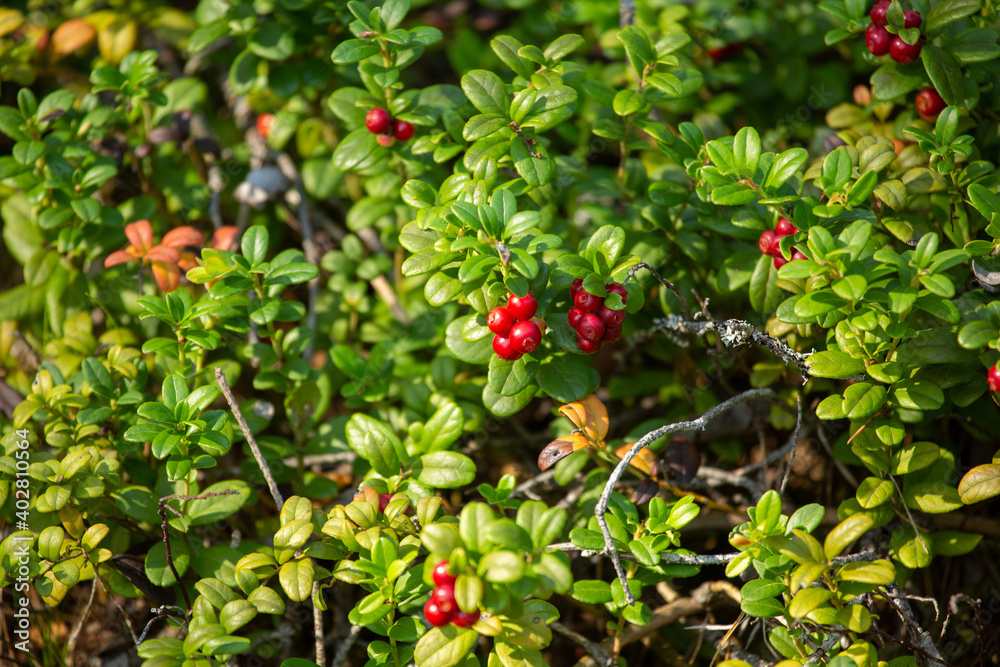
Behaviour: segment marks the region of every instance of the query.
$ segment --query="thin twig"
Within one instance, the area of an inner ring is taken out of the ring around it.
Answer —
[[[363,628],[353,624],[347,637],[341,642],[330,666],[331,667],[341,667],[349,652]]]
[[[892,605],[903,620],[914,642],[912,648],[918,651],[930,660],[949,667],[954,667],[950,663],[944,660],[928,634],[915,619],[913,612],[906,598],[895,583],[893,583],[885,587],[888,594],[877,591]],[[900,642],[892,637],[893,641]]]
[[[277,158],[277,165],[284,175],[292,182],[297,199],[298,219],[303,239],[303,246],[306,262],[312,264],[318,268],[320,263],[319,248],[315,241],[308,203],[300,174],[294,163],[286,153],[280,153]],[[309,291],[306,325],[313,334],[303,353],[303,357],[308,360],[312,355],[313,347],[315,339],[317,318],[316,305],[319,289],[319,273],[307,283]]]
[[[95,576],[93,580],[89,597],[82,615],[73,630],[67,642],[67,655],[72,660],[75,646],[84,624],[90,613],[93,603],[99,577]]]
[[[725,565],[741,554],[737,553],[697,555],[690,555],[667,552],[661,554],[661,564],[677,564],[701,566],[710,565]],[[562,551],[578,551],[584,557],[589,557],[597,555],[604,555],[605,551],[584,549],[570,542],[550,544],[546,549]],[[621,559],[638,561],[631,553],[620,554]]]
[[[601,646],[587,639],[587,638],[557,622],[551,622],[550,627],[557,632],[565,636],[581,646],[600,665],[607,667],[612,667],[617,664],[614,657],[602,649]]]
[[[664,286],[673,292],[679,301],[685,313],[688,320],[694,320],[694,316],[686,300],[675,286],[664,278],[654,269],[649,265],[643,262],[640,262],[631,267],[623,283],[626,284],[632,279],[637,271],[643,268],[647,270]]]
[[[320,581],[315,581],[312,589],[313,604],[314,638],[315,644],[315,662],[321,666],[325,665],[326,659],[324,640],[323,610],[316,604],[315,600],[318,595],[322,595],[320,588]]]
[[[250,431],[246,421],[241,412],[230,388],[220,367],[215,367],[215,374],[216,379],[239,425],[264,476],[271,494],[279,510],[283,507],[284,501],[281,493],[255,439]]]
[[[790,447],[790,452],[779,491],[779,495],[783,495],[785,491],[790,476],[798,442],[799,440],[803,414],[803,393],[800,386],[797,391],[797,422],[789,443]]]
[[[682,430],[698,431],[703,429],[713,418],[739,404],[759,398],[772,397],[775,392],[765,388],[749,390],[714,407],[698,418],[690,421],[670,424],[651,431],[638,440],[621,460],[612,472],[597,504],[595,514],[603,535],[605,544],[605,553],[612,561],[626,597],[627,604],[632,605],[636,600],[628,585],[627,577],[621,565],[618,554],[605,517],[608,503],[616,485],[627,467],[639,452],[657,439]]]

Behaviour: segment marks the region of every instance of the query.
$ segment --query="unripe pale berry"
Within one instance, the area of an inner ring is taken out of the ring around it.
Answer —
[[[380,146],[387,147],[391,147],[395,143],[395,139],[392,135],[384,134],[379,134],[377,137],[377,142]]]

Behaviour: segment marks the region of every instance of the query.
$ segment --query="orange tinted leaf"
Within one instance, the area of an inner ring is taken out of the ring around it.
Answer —
[[[192,226],[182,226],[171,230],[165,234],[161,242],[162,245],[180,248],[187,246],[199,246],[203,244],[204,240],[203,234]]]
[[[652,467],[655,461],[655,454],[645,447],[632,459],[631,464],[645,473],[652,475]],[[623,459],[635,443],[627,443],[615,449],[615,454]]]
[[[548,444],[541,452],[538,459],[538,467],[543,471],[547,470],[560,460],[571,454],[592,444],[587,438],[580,434],[575,433],[560,438]]]
[[[219,228],[213,233],[211,243],[213,249],[227,251],[231,249],[238,233],[238,227],[233,225],[228,225]]]
[[[150,261],[167,263],[176,265],[180,259],[180,253],[174,248],[160,244],[150,249],[145,255],[145,259]]]
[[[150,224],[148,220],[141,220],[126,226],[125,231],[127,237],[132,246],[144,254],[149,251],[153,244],[153,232]]]
[[[192,252],[187,251],[180,253],[180,257],[177,263],[179,268],[186,272],[198,266],[197,255]]]
[[[180,271],[176,265],[172,264],[166,264],[162,262],[154,261],[152,264],[153,273],[157,283],[163,292],[171,292],[179,287],[180,279]]]
[[[92,42],[96,36],[96,30],[92,24],[83,19],[70,19],[56,28],[52,35],[51,40],[54,58],[57,60]]]
[[[126,250],[121,250],[111,253],[106,259],[104,265],[106,268],[123,263],[136,261],[134,256]]]
[[[580,401],[565,405],[559,408],[559,412],[573,423],[595,442],[601,442],[606,438],[609,428],[609,420],[607,411],[604,405],[594,394],[590,394]]]

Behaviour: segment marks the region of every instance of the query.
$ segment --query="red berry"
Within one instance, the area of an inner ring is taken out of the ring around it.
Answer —
[[[477,610],[470,612],[466,612],[459,610],[454,613],[451,619],[451,622],[458,627],[470,627],[478,621],[480,617],[480,612]]]
[[[450,621],[452,614],[443,610],[435,601],[434,603],[433,597],[425,603],[424,609],[424,613],[427,620],[432,626],[438,627],[446,625]]]
[[[794,250],[791,257],[790,261],[804,260],[809,259],[803,253],[798,250]]]
[[[625,318],[626,314],[625,310],[615,310],[611,309],[606,306],[603,306],[598,312],[599,317],[604,321],[606,327],[616,327],[621,325]]]
[[[934,88],[928,87],[921,90],[917,95],[915,99],[915,106],[919,115],[926,120],[934,120],[947,106],[945,102],[938,92]]]
[[[600,347],[602,341],[593,341],[582,338],[578,334],[576,342],[580,350],[586,354],[591,354],[597,351]]]
[[[522,353],[515,349],[512,341],[509,337],[505,337],[497,335],[494,339],[492,345],[493,349],[498,356],[502,359],[510,361],[515,361],[521,357]]]
[[[603,298],[592,294],[584,290],[580,290],[574,299],[576,307],[583,313],[593,313],[600,309],[603,304]]]
[[[902,38],[897,35],[891,39],[889,50],[890,56],[897,64],[908,64],[913,62],[920,56],[921,46],[919,42],[911,45],[906,43]]]
[[[435,585],[454,584],[457,579],[458,578],[448,572],[449,562],[447,561],[442,561],[436,565],[432,571],[432,579]]]
[[[582,289],[583,281],[581,278],[576,278],[570,286],[571,298],[575,298],[576,294]]]
[[[375,134],[384,134],[389,130],[391,118],[386,109],[376,107],[367,112],[365,120],[365,125],[368,131]]]
[[[392,494],[379,494],[379,507],[380,511],[384,512],[392,498]]]
[[[395,139],[392,135],[386,134],[379,134],[377,137],[377,142],[380,146],[387,147],[391,147],[395,143]]]
[[[770,230],[766,230],[760,235],[758,245],[762,254],[768,255],[772,254],[777,245],[779,237],[775,231]]]
[[[257,117],[256,124],[256,128],[261,137],[267,140],[269,133],[274,121],[274,116],[269,113],[264,113]]]
[[[487,324],[491,332],[500,336],[508,336],[509,332],[515,321],[508,308],[500,306],[492,309],[488,315]]]
[[[788,262],[781,254],[774,256],[773,262],[775,269],[779,269],[783,266]]]
[[[620,295],[624,304],[627,300],[627,290],[623,285],[618,283],[613,282],[605,285],[608,294],[616,293]]]
[[[617,326],[613,327],[607,327],[601,342],[612,343],[616,341],[620,338],[622,331],[622,326]]]
[[[547,329],[547,326],[544,321],[541,317],[533,317],[530,321],[534,323],[539,329],[541,335],[544,336]]]
[[[436,587],[432,593],[430,600],[436,603],[443,612],[450,613],[457,611],[458,607],[455,598],[455,585],[450,583],[445,583]]]
[[[775,232],[779,238],[795,233],[799,231],[790,221],[785,218],[780,218],[776,226]]]
[[[878,0],[870,12],[870,18],[873,25],[882,27],[886,26],[888,22],[886,14],[890,4],[890,0]]]
[[[922,23],[922,17],[919,11],[913,10],[904,12],[904,28],[919,28]]]
[[[541,340],[541,332],[536,324],[531,321],[520,321],[513,325],[510,331],[510,339],[512,344],[515,349],[522,353],[530,353],[534,351],[539,347]]]
[[[992,367],[988,372],[988,384],[991,390],[995,392],[1000,392],[1000,363]]]
[[[567,317],[567,322],[572,328],[577,329],[582,318],[584,314],[582,311],[575,307],[574,307],[569,310]]]
[[[532,292],[530,292],[523,297],[519,297],[513,294],[511,294],[508,300],[507,308],[512,316],[519,321],[530,320],[536,313],[538,304]]]
[[[583,316],[577,330],[579,336],[586,340],[595,341],[599,341],[605,332],[606,326],[604,320],[596,314],[588,313]]]
[[[396,119],[394,126],[394,134],[396,139],[403,142],[407,141],[414,135],[414,127],[410,123]]]
[[[892,36],[885,28],[872,24],[865,30],[865,39],[866,47],[870,53],[876,56],[881,56],[889,53]]]

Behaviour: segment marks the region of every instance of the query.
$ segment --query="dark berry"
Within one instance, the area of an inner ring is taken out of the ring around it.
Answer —
[[[367,112],[365,120],[365,125],[368,131],[375,134],[385,134],[389,129],[391,120],[388,111],[382,108],[374,108]]]
[[[913,62],[920,56],[921,46],[919,42],[911,45],[906,43],[902,38],[898,36],[893,37],[890,43],[889,51],[891,59],[899,64],[908,64]]]
[[[616,341],[620,338],[622,331],[621,325],[613,327],[607,327],[601,342],[612,343]]]
[[[515,361],[521,357],[522,353],[515,348],[510,338],[497,335],[494,339],[492,345],[493,349],[500,358],[509,361]]]
[[[602,341],[593,341],[582,338],[578,334],[577,339],[577,344],[580,350],[586,354],[591,354],[597,351],[600,347]]]
[[[870,12],[870,18],[873,25],[883,27],[887,25],[888,21],[886,15],[890,4],[890,0],[878,0]]]
[[[274,116],[268,112],[257,117],[256,124],[256,129],[262,138],[267,139],[274,121]]]
[[[600,309],[603,304],[603,298],[592,294],[584,290],[580,290],[577,294],[574,301],[577,308],[584,313],[593,313]]]
[[[386,147],[390,147],[395,143],[395,139],[392,135],[386,134],[379,134],[377,137],[377,143],[381,146]]]
[[[904,28],[919,28],[922,23],[922,17],[919,11],[913,10],[904,12]]]
[[[625,310],[615,310],[611,309],[604,305],[598,312],[599,317],[604,321],[606,327],[616,327],[621,325],[625,318],[626,314]]]
[[[511,294],[508,300],[507,308],[512,316],[518,321],[529,320],[536,314],[538,304],[532,292],[530,292],[523,297],[519,297],[513,294]]]
[[[988,384],[991,390],[995,392],[1000,392],[1000,363],[990,368],[988,372]]]
[[[447,561],[442,561],[434,567],[432,574],[432,580],[436,586],[437,585],[454,584],[457,579],[458,578],[448,572],[449,562]]]
[[[414,135],[414,127],[410,123],[396,119],[394,126],[394,135],[397,140],[404,142],[409,140]]]
[[[574,307],[569,310],[567,317],[567,322],[573,329],[577,329],[582,318],[584,314],[582,311],[575,307]]]
[[[531,321],[520,321],[513,325],[510,331],[510,339],[513,346],[516,350],[522,353],[530,353],[536,350],[540,344],[541,340],[541,332],[536,324]]]
[[[790,221],[785,218],[780,218],[776,226],[775,232],[779,238],[795,233],[799,231]]]
[[[934,88],[928,87],[917,93],[915,100],[915,106],[919,115],[926,120],[930,121],[935,119],[947,106],[945,102],[938,92]]]
[[[444,610],[431,598],[425,604],[424,609],[424,613],[427,620],[432,626],[439,627],[446,625],[450,621],[452,614]]]
[[[866,46],[870,53],[876,56],[881,56],[889,53],[892,36],[885,28],[873,24],[868,27],[865,32],[865,40]]]
[[[380,511],[384,512],[392,498],[392,494],[379,494],[379,507]]]
[[[577,330],[579,336],[587,340],[594,341],[599,341],[605,332],[606,326],[604,320],[596,314],[588,313],[583,316]]]
[[[470,612],[466,612],[459,610],[452,615],[451,622],[458,627],[469,627],[475,624],[480,619],[480,612],[477,610]]]
[[[771,230],[766,230],[760,235],[758,245],[762,254],[768,255],[773,254],[774,250],[777,246],[778,240],[779,238],[776,232]]]
[[[573,282],[570,287],[571,298],[575,298],[576,294],[582,289],[583,281],[581,278],[576,278]]]
[[[487,325],[491,332],[500,336],[508,336],[509,332],[515,321],[508,308],[500,306],[491,310],[487,318]]]

